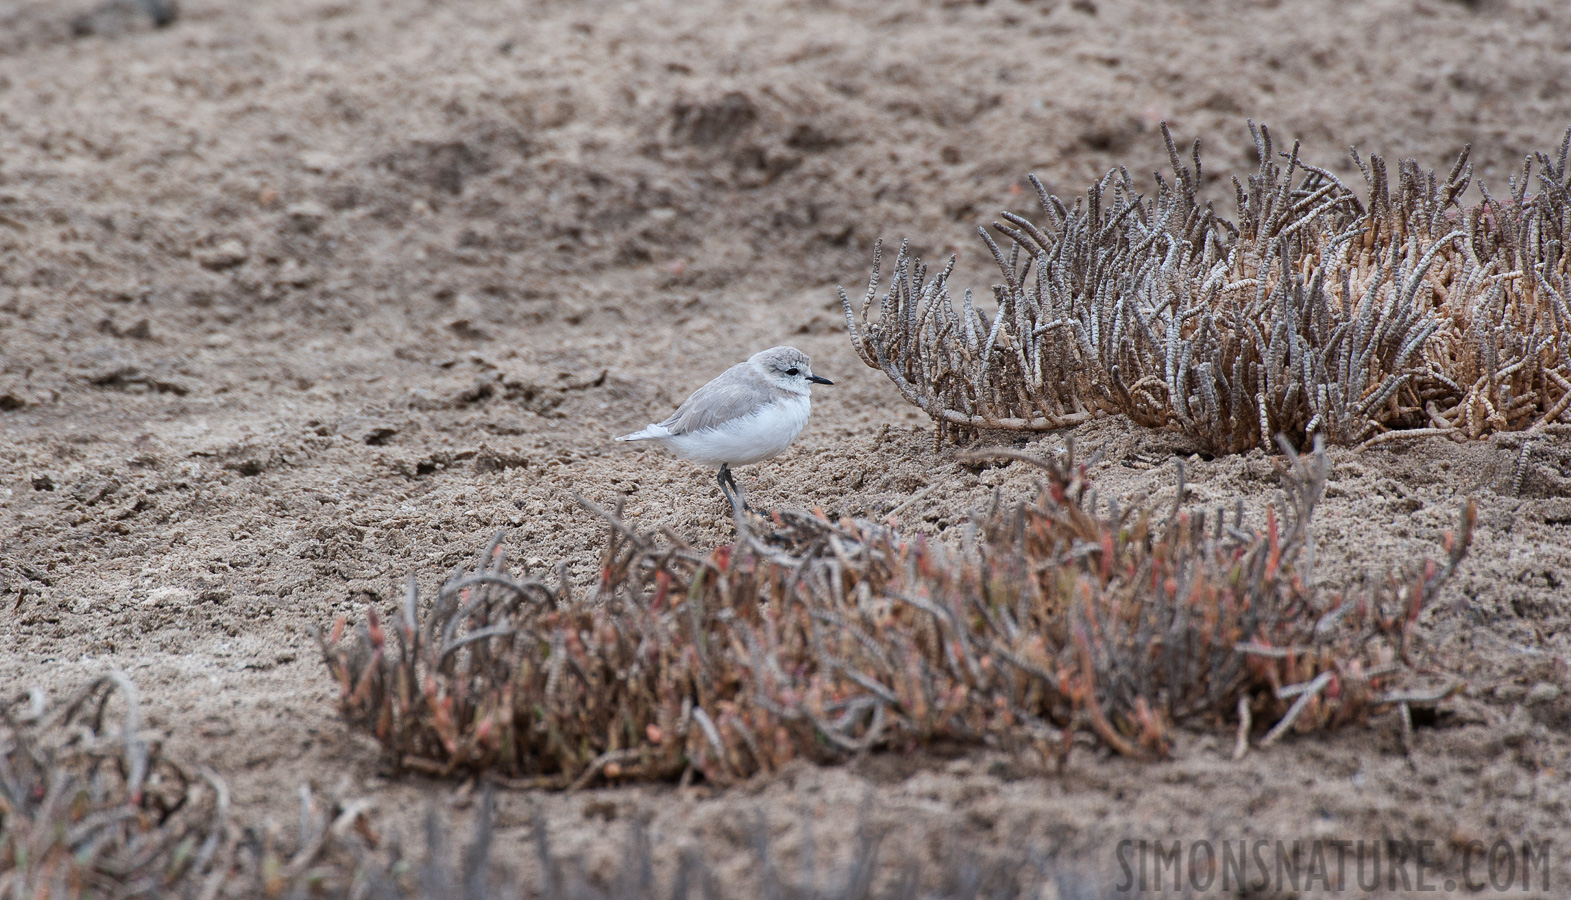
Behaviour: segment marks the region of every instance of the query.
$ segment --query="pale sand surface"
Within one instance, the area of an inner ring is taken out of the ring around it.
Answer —
[[[1243,0],[941,3],[644,3],[188,0],[172,27],[73,37],[74,2],[0,2],[0,685],[8,696],[34,683],[60,695],[113,666],[130,672],[173,750],[224,773],[244,814],[291,820],[296,785],[377,799],[384,828],[408,834],[428,803],[451,804],[452,785],[383,778],[374,745],[343,727],[309,629],[395,599],[408,572],[430,587],[505,527],[514,557],[592,577],[602,529],[572,501],[574,490],[706,546],[728,539],[711,472],[609,438],[662,418],[695,387],[755,349],[792,342],[836,385],[817,390],[809,427],[784,457],[740,472],[754,502],[878,517],[927,484],[955,449],[934,450],[931,426],[847,345],[834,286],[861,293],[874,240],[910,238],[928,259],[960,253],[960,282],[987,291],[991,265],[974,229],[1005,209],[1034,213],[1027,172],[1069,200],[1118,163],[1144,180],[1166,161],[1156,124],[1205,142],[1208,189],[1221,201],[1252,167],[1249,117],[1352,180],[1346,146],[1443,169],[1471,142],[1478,179],[1500,195],[1528,152],[1556,150],[1571,119],[1571,5],[1523,0],[1250,3]],[[1554,883],[1571,891],[1570,787],[1571,437],[1538,437],[1519,480],[1520,437],[1467,445],[1419,439],[1360,454],[1339,450],[1318,530],[1321,579],[1349,583],[1431,552],[1465,496],[1481,507],[1475,550],[1421,624],[1429,664],[1470,684],[1402,755],[1394,716],[1331,735],[1298,737],[1234,763],[1227,731],[1184,733],[1175,760],[1152,766],[1080,751],[1062,777],[1028,772],[994,755],[882,754],[836,770],[801,767],[725,792],[654,785],[501,799],[503,843],[522,847],[532,803],[591,870],[616,860],[628,816],[651,815],[658,862],[698,845],[728,880],[748,877],[755,814],[791,855],[804,812],[818,813],[821,854],[840,853],[867,795],[897,857],[1035,847],[1105,873],[1120,837],[1433,839],[1439,848],[1525,835],[1555,841]],[[1262,454],[1203,460],[1176,438],[1109,419],[1077,429],[1078,444],[1107,451],[1092,477],[1102,495],[1169,503],[1176,457],[1185,457],[1196,504],[1244,502],[1253,517],[1276,495],[1278,460]],[[1032,475],[1019,465],[960,474],[901,513],[906,527],[942,535],[994,492],[1023,495]]]

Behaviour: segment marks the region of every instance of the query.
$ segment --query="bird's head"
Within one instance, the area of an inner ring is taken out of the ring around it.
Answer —
[[[750,363],[767,377],[770,382],[783,389],[802,394],[809,394],[811,383],[830,385],[832,381],[812,373],[809,358],[805,353],[793,347],[781,346],[762,351],[751,357]]]

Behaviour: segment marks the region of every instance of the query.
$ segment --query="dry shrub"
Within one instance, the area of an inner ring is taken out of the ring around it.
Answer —
[[[535,858],[540,874],[531,884],[509,871],[497,853],[490,791],[478,808],[472,842],[455,854],[447,837],[457,830],[449,812],[433,808],[427,817],[423,851],[411,855],[376,832],[371,802],[318,796],[302,783],[298,824],[286,829],[232,809],[223,777],[166,756],[157,733],[144,727],[134,685],[119,673],[93,682],[62,707],[53,710],[37,689],[0,706],[0,896],[46,900],[147,897],[208,898],[473,898],[534,896],[544,900],[772,896],[820,900],[973,897],[984,887],[990,896],[1035,896],[1044,880],[1085,887],[1073,872],[1050,873],[1046,859],[1020,850],[983,858],[960,848],[934,865],[913,859],[887,859],[882,852],[883,830],[864,819],[843,868],[815,870],[810,829],[796,859],[777,858],[761,820],[753,842],[758,861],[750,885],[720,884],[700,853],[682,851],[672,877],[662,884],[651,878],[657,849],[636,817],[615,871],[592,873],[551,849],[550,828],[537,816],[534,823]]]
[[[1384,707],[1424,698],[1398,694],[1416,616],[1461,559],[1472,529],[1470,505],[1459,536],[1445,535],[1446,562],[1430,562],[1348,599],[1318,592],[1310,570],[1309,520],[1327,477],[1326,460],[1318,450],[1294,461],[1281,510],[1270,510],[1264,531],[1246,530],[1240,517],[1172,509],[1161,523],[1151,510],[1099,506],[1072,458],[1040,463],[1046,478],[1028,501],[975,516],[960,550],[871,524],[778,511],[762,532],[739,521],[739,540],[705,555],[640,534],[609,511],[610,537],[593,597],[574,599],[564,587],[507,576],[497,537],[474,572],[456,574],[423,611],[413,583],[391,628],[370,611],[367,622],[347,635],[342,618],[320,643],[347,721],[377,736],[396,766],[441,775],[474,771],[556,788],[594,781],[701,776],[725,785],[801,758],[830,763],[869,750],[941,743],[986,744],[1047,761],[1062,761],[1077,735],[1088,735],[1121,753],[1147,757],[1167,754],[1176,722],[1215,723],[1235,716],[1278,727],[1272,735],[1357,721]]]
[[[631,900],[770,896],[817,900],[975,897],[982,888],[992,897],[1036,896],[1045,880],[1076,891],[1092,885],[1072,871],[1050,872],[1045,858],[1017,850],[984,858],[962,849],[933,864],[882,858],[883,832],[864,815],[844,867],[815,871],[810,823],[804,822],[803,848],[795,860],[777,858],[761,820],[753,843],[758,862],[750,885],[720,884],[700,853],[686,849],[663,886],[653,876],[657,848],[636,816],[613,872],[594,872],[552,850],[550,828],[537,814],[533,826],[537,877],[532,883],[510,870],[496,845],[493,797],[487,788],[476,811],[472,840],[456,853],[448,837],[458,826],[444,804],[427,813],[422,852],[411,854],[376,831],[371,801],[323,797],[300,785],[298,823],[288,830],[231,809],[224,779],[208,769],[197,774],[161,751],[157,734],[143,728],[135,688],[123,674],[97,679],[65,706],[53,711],[37,689],[0,707],[0,897],[34,900],[77,900],[81,898],[367,898],[371,900],[483,900],[494,897],[537,897],[543,900]]]
[[[208,769],[197,772],[163,753],[158,735],[143,726],[136,688],[122,673],[96,679],[65,705],[51,711],[44,693],[36,689],[0,706],[0,896],[50,898],[273,896],[311,880],[306,872],[323,845],[298,842],[306,852],[287,852],[288,843],[273,830],[241,828],[232,822],[228,790],[222,777]]]
[[[1571,179],[1566,168],[1571,131],[1555,159],[1539,153],[1510,184],[1508,196],[1464,207],[1458,202],[1471,180],[1466,150],[1443,179],[1403,160],[1393,178],[1380,157],[1357,161],[1367,183],[1361,194],[1291,153],[1276,153],[1268,129],[1251,126],[1261,163],[1245,185],[1235,182],[1236,225],[1198,199],[1201,167],[1197,140],[1189,167],[1163,127],[1173,169],[1148,200],[1137,194],[1127,170],[1113,170],[1070,208],[1036,184],[1045,220],[1039,224],[1009,213],[993,227],[1009,242],[1007,251],[981,230],[1005,282],[993,287],[996,314],[978,309],[968,289],[957,312],[947,287],[955,261],[933,274],[902,245],[888,292],[879,297],[880,253],[859,313],[841,290],[850,336],[860,356],[938,423],[938,439],[961,438],[982,429],[1049,430],[1119,413],[1142,425],[1179,429],[1216,454],[1270,447],[1278,432],[1303,449],[1319,434],[1334,443],[1357,444],[1402,429],[1468,438],[1571,421],[1571,254]]]
[[[821,866],[810,817],[804,814],[797,851],[792,857],[779,854],[761,814],[752,830],[753,866],[733,882],[722,884],[698,849],[680,849],[669,878],[656,876],[656,848],[642,816],[631,816],[623,849],[611,871],[588,872],[579,859],[559,855],[552,849],[549,826],[536,814],[533,824],[534,855],[538,873],[533,885],[496,865],[493,798],[488,786],[477,809],[474,838],[455,865],[450,864],[444,835],[454,823],[441,821],[434,810],[426,817],[427,850],[425,862],[404,869],[418,873],[418,878],[398,877],[398,864],[384,865],[368,880],[365,896],[379,900],[445,900],[449,898],[536,897],[545,900],[715,900],[759,897],[792,900],[969,900],[985,896],[1002,900],[1042,896],[1045,884],[1053,884],[1066,900],[1104,896],[1096,877],[1083,867],[1065,866],[1046,854],[1014,848],[983,854],[970,847],[949,847],[936,859],[884,852],[886,829],[871,823],[866,805],[843,865]]]
[[[174,893],[197,886],[211,873],[224,829],[228,798],[220,780],[200,777],[165,758],[156,740],[143,730],[135,688],[122,674],[99,678],[59,710],[48,711],[45,695],[36,690],[0,706],[0,896],[105,897]],[[109,709],[117,694],[118,722]]]
[[[38,688],[0,705],[0,896],[59,900],[90,898],[346,897],[358,887],[392,872],[397,863],[368,855],[376,840],[365,817],[371,806],[366,800],[345,804],[317,797],[302,784],[298,830],[291,834],[270,822],[245,822],[233,812],[226,780],[206,767],[197,769],[164,753],[160,734],[144,726],[136,687],[124,674],[116,673],[94,680],[65,704],[51,710],[47,696]]]

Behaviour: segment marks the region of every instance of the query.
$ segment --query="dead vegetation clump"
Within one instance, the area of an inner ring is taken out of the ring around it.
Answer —
[[[397,854],[372,855],[379,841],[366,819],[372,804],[363,800],[345,803],[316,796],[306,784],[299,788],[300,812],[297,829],[247,819],[232,808],[228,784],[218,772],[174,759],[163,751],[161,734],[145,724],[135,684],[119,672],[95,679],[64,705],[54,708],[39,688],[0,704],[0,897],[57,900],[146,897],[197,898],[364,897],[367,887],[393,883],[397,874],[410,868]]]
[[[228,788],[222,776],[204,767],[197,770],[163,753],[159,734],[144,725],[135,685],[121,673],[96,679],[64,705],[52,710],[43,692],[35,689],[0,706],[0,896],[38,898],[218,897],[339,896],[355,878],[356,864],[345,857],[323,869],[324,850],[334,842],[322,809],[302,786],[301,834],[291,839],[266,822],[244,827],[232,815]],[[337,811],[339,832],[359,821],[359,810]]]
[[[884,858],[881,829],[864,817],[843,867],[815,869],[811,831],[807,830],[798,860],[778,859],[761,819],[753,846],[758,860],[751,892],[720,884],[700,853],[685,850],[665,883],[654,878],[656,850],[642,821],[634,816],[622,854],[610,872],[588,872],[578,860],[553,851],[550,826],[537,813],[532,824],[536,878],[522,877],[497,850],[493,791],[485,789],[477,806],[472,841],[456,853],[447,836],[457,829],[452,814],[433,806],[426,817],[422,847],[412,853],[378,831],[372,802],[322,796],[300,785],[298,821],[285,828],[232,809],[225,779],[209,769],[195,771],[162,753],[158,733],[144,727],[134,685],[122,674],[97,679],[60,709],[53,710],[37,689],[0,707],[0,896],[41,900],[150,897],[197,898],[365,898],[369,900],[437,900],[527,896],[550,900],[771,896],[820,900],[973,897],[983,888],[992,896],[1034,896],[1047,879],[1075,890],[1090,884],[1071,871],[1051,871],[1046,858],[1020,851],[985,859],[959,849],[935,866]]]
[[[11,897],[112,897],[191,892],[212,874],[225,831],[228,792],[216,776],[193,773],[163,757],[157,742],[144,731],[134,686],[122,674],[97,679],[67,705],[51,712],[40,690],[9,700],[0,710],[0,895]],[[112,699],[119,708],[119,716],[109,714]]]
[[[1471,506],[1458,535],[1445,535],[1446,557],[1346,598],[1317,590],[1310,567],[1310,517],[1325,483],[1327,462],[1318,450],[1293,462],[1282,507],[1269,512],[1264,530],[1245,529],[1241,512],[1129,509],[1098,503],[1072,458],[1038,463],[1046,475],[1034,497],[975,516],[956,551],[873,524],[780,511],[762,529],[739,522],[738,541],[705,554],[640,533],[606,510],[610,537],[593,597],[573,597],[566,584],[507,576],[498,536],[475,571],[454,575],[424,610],[412,581],[396,621],[386,626],[374,612],[350,633],[341,618],[320,642],[347,721],[377,736],[395,767],[442,775],[483,771],[513,784],[567,787],[603,780],[702,778],[725,785],[800,758],[829,763],[871,750],[941,744],[989,745],[1047,763],[1061,762],[1080,735],[1128,755],[1155,757],[1169,752],[1175,724],[1243,719],[1243,742],[1253,724],[1272,728],[1262,739],[1359,720],[1391,705],[1438,701],[1452,686],[1404,695],[1413,624],[1468,547]]]
[[[993,288],[996,313],[980,309],[967,289],[957,311],[948,288],[955,260],[936,273],[901,249],[887,294],[879,295],[880,253],[859,311],[841,290],[851,340],[867,365],[884,371],[906,398],[936,420],[939,440],[964,438],[984,429],[1051,430],[1118,413],[1143,426],[1179,429],[1215,454],[1270,448],[1277,433],[1304,449],[1317,435],[1340,445],[1377,441],[1395,432],[1468,438],[1571,422],[1571,179],[1567,165],[1571,131],[1555,159],[1539,153],[1509,185],[1508,195],[1464,206],[1459,201],[1472,179],[1465,150],[1444,178],[1403,160],[1393,174],[1381,159],[1353,157],[1365,177],[1364,191],[1354,191],[1327,170],[1275,150],[1269,130],[1251,125],[1261,165],[1243,184],[1235,180],[1236,222],[1199,200],[1201,169],[1198,140],[1188,165],[1163,127],[1173,170],[1149,199],[1138,194],[1127,170],[1113,170],[1069,207],[1034,180],[1044,216],[1039,224],[1008,212],[994,227],[1008,246],[981,232],[1004,280]]]

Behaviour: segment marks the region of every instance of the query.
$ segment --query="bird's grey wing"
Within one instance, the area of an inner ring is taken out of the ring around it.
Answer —
[[[748,368],[748,363],[741,363],[733,367],[696,391],[667,419],[658,424],[676,436],[718,426],[728,421],[748,415],[775,398],[773,391]]]

